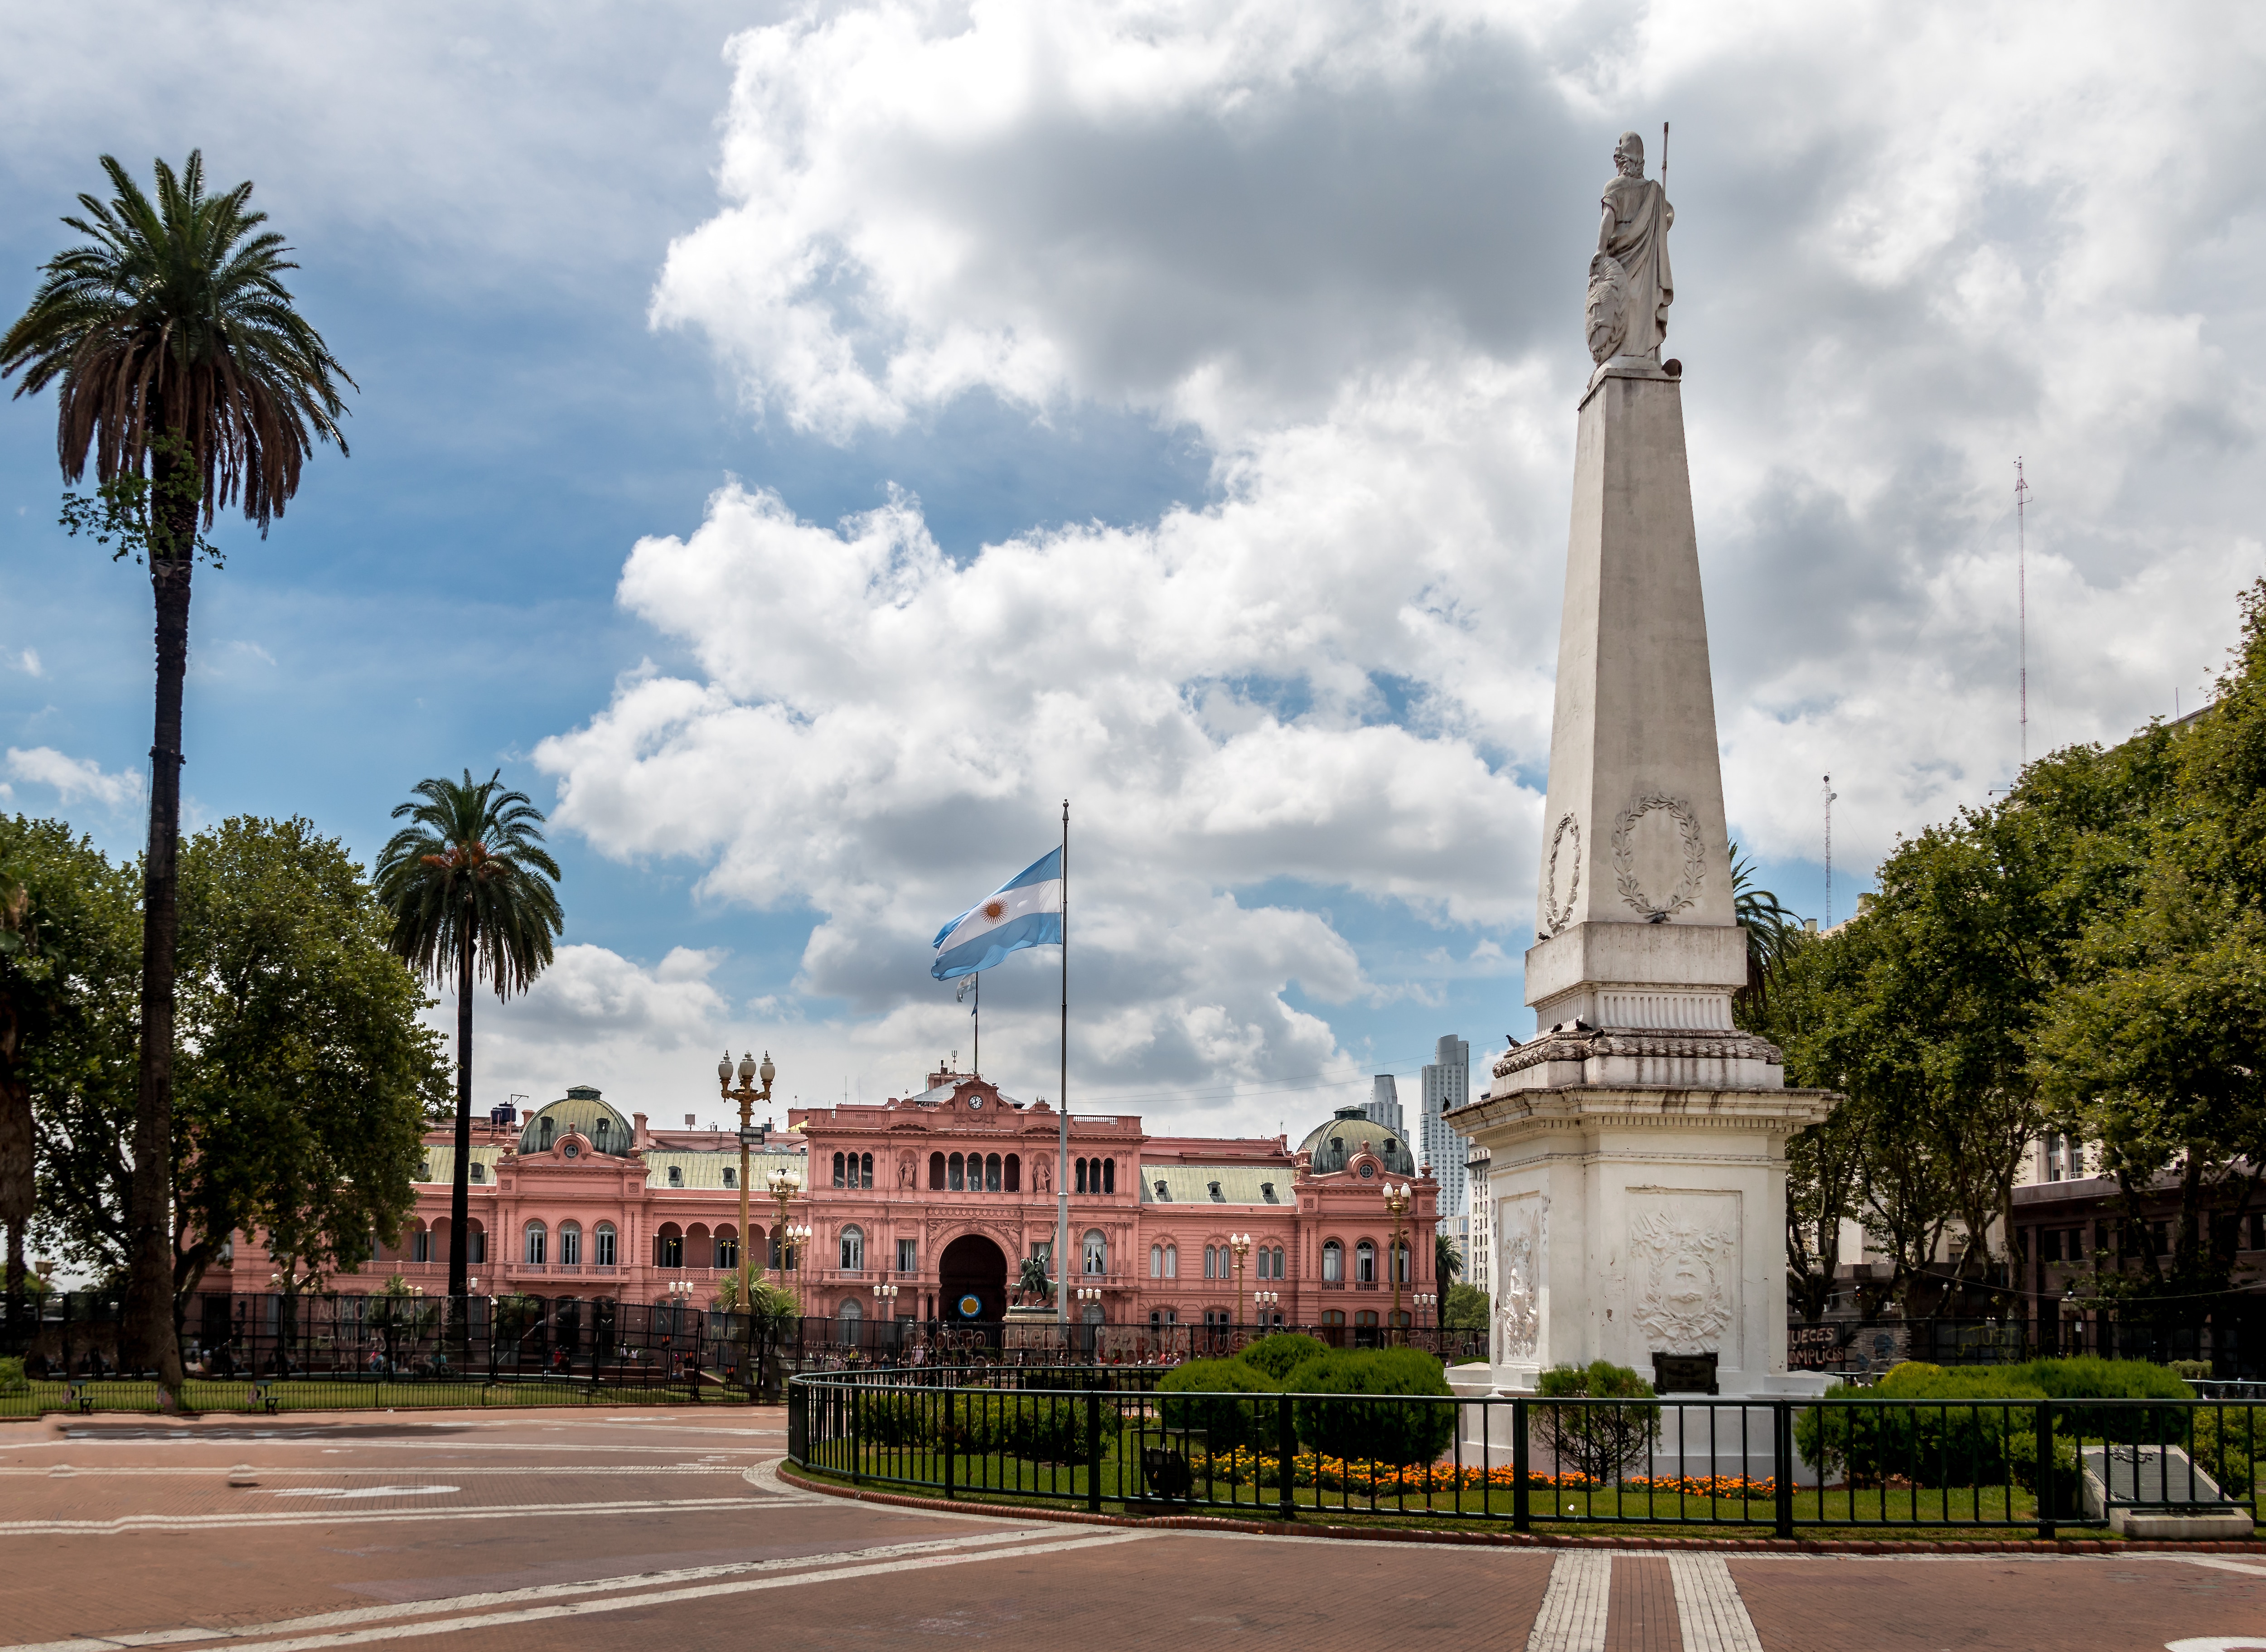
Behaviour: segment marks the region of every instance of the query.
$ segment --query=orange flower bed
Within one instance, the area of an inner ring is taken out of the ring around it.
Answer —
[[[1518,1481],[1511,1466],[1457,1468],[1451,1464],[1403,1466],[1319,1456],[1304,1451],[1292,1458],[1293,1484],[1299,1487],[1386,1496],[1458,1491],[1514,1490]],[[1775,1495],[1773,1480],[1736,1475],[1630,1477],[1617,1483],[1619,1491],[1717,1499],[1763,1499]],[[1210,1458],[1211,1476],[1234,1483],[1272,1484],[1276,1480],[1277,1457],[1241,1448]],[[1592,1493],[1614,1491],[1616,1486],[1574,1471],[1553,1474],[1530,1473],[1525,1480],[1530,1490]]]

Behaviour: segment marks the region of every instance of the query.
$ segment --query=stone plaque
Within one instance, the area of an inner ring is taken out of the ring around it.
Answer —
[[[1652,1356],[1655,1393],[1661,1394],[1680,1393],[1718,1394],[1717,1356],[1712,1352],[1695,1354],[1674,1354],[1655,1351]]]

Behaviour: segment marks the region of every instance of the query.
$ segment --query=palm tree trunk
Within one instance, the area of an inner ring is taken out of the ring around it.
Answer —
[[[157,1371],[161,1385],[176,1391],[181,1379],[173,1285],[171,1122],[175,1009],[180,749],[192,563],[188,557],[160,556],[153,548],[150,567],[156,608],[157,686],[149,833],[145,872],[140,1061],[127,1237],[128,1281],[121,1326],[123,1363],[130,1369]]]
[[[471,1144],[473,951],[468,936],[459,936],[457,990],[457,1090],[455,1129],[455,1159],[452,1179],[449,1293],[469,1327],[468,1297],[469,1162]]]

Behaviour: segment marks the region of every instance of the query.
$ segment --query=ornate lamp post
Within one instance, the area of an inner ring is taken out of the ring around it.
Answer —
[[[750,1147],[762,1142],[764,1135],[751,1127],[751,1107],[758,1100],[769,1104],[776,1071],[767,1050],[759,1068],[745,1051],[738,1063],[738,1088],[732,1087],[733,1066],[727,1051],[718,1065],[720,1089],[724,1099],[737,1101],[740,1112],[738,1186],[739,1189],[738,1306],[752,1323],[750,1261],[748,1246]],[[753,1087],[753,1080],[760,1076],[761,1090]]]
[[[1404,1182],[1397,1188],[1388,1181],[1384,1188],[1385,1204],[1392,1222],[1392,1247],[1387,1259],[1393,1286],[1392,1320],[1396,1334],[1399,1327],[1401,1282],[1402,1224],[1412,1202],[1410,1185]]]
[[[1273,1290],[1260,1290],[1254,1293],[1254,1301],[1261,1330],[1269,1328],[1274,1310],[1280,1301],[1280,1293]]]
[[[1247,1233],[1232,1233],[1227,1239],[1235,1259],[1237,1286],[1237,1323],[1239,1329],[1243,1322],[1243,1284],[1246,1260],[1253,1243],[1252,1236]]]
[[[791,1264],[791,1247],[794,1239],[808,1232],[807,1227],[798,1230],[790,1227],[789,1217],[792,1202],[800,1190],[800,1182],[791,1169],[782,1166],[773,1173],[769,1182],[770,1194],[777,1207],[774,1233],[778,1244],[780,1283],[783,1290],[786,1287],[786,1275]]]

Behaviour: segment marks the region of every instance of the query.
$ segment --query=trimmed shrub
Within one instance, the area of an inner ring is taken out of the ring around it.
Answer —
[[[1456,1407],[1446,1404],[1408,1404],[1384,1398],[1373,1401],[1334,1398],[1300,1398],[1295,1401],[1295,1425],[1301,1443],[1323,1456],[1402,1465],[1436,1461],[1453,1439]],[[1328,1353],[1310,1358],[1295,1367],[1282,1386],[1301,1395],[1453,1396],[1438,1357],[1409,1348]]]
[[[1157,1385],[1163,1422],[1167,1429],[1201,1430],[1210,1451],[1222,1453],[1247,1444],[1264,1449],[1276,1444],[1277,1405],[1272,1400],[1244,1400],[1223,1396],[1242,1393],[1274,1395],[1283,1387],[1262,1370],[1236,1358],[1186,1361],[1167,1373]],[[1205,1397],[1173,1398],[1183,1393]]]
[[[2009,1370],[2018,1379],[2034,1385],[2053,1400],[2102,1399],[2192,1400],[2196,1392],[2167,1368],[2149,1362],[2081,1356],[2064,1359],[2042,1359]],[[2121,1442],[2176,1443],[2183,1441],[2189,1423],[2186,1407],[2168,1407],[2082,1411],[2075,1407],[2057,1407],[2055,1429],[2094,1438]]]
[[[866,1390],[841,1403],[856,1405],[858,1427],[866,1443],[873,1447],[941,1449],[947,1443],[956,1452],[976,1455],[996,1454],[1047,1462],[1084,1461],[1090,1456],[1092,1444],[1086,1431],[1086,1404],[1083,1395],[1021,1396],[1005,1391],[892,1393]],[[1105,1402],[1100,1408],[1104,1440],[1113,1437],[1119,1423],[1117,1408]]]
[[[1656,1404],[1541,1407],[1539,1415],[1542,1440],[1553,1453],[1559,1472],[1569,1467],[1597,1481],[1617,1482],[1631,1469],[1644,1466],[1660,1435],[1661,1407]],[[1656,1396],[1651,1384],[1632,1369],[1599,1359],[1586,1367],[1564,1364],[1539,1372],[1536,1391],[1540,1397],[1649,1400]]]
[[[1278,1385],[1285,1381],[1292,1370],[1307,1359],[1330,1351],[1322,1341],[1303,1334],[1284,1332],[1275,1334],[1249,1344],[1235,1357],[1241,1362],[1256,1368]]]
[[[29,1385],[26,1374],[24,1359],[20,1357],[0,1358],[0,1394],[19,1394],[29,1392]]]

